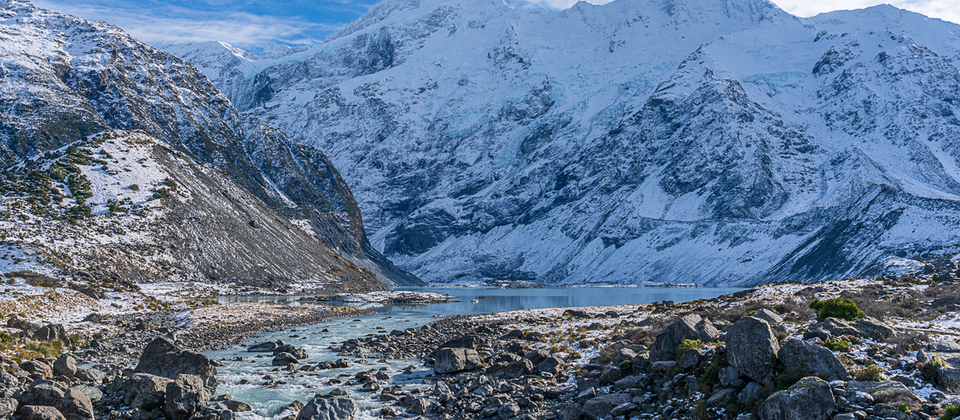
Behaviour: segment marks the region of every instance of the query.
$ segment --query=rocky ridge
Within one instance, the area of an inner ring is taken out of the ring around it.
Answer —
[[[347,185],[324,154],[317,149],[290,142],[284,134],[253,117],[240,115],[229,100],[202,73],[185,61],[141,43],[115,27],[102,22],[95,23],[35,7],[28,1],[7,0],[0,3],[0,27],[3,39],[0,55],[4,63],[0,88],[0,163],[5,169],[43,153],[56,151],[94,135],[112,130],[143,131],[170,146],[188,160],[215,167],[233,183],[231,195],[246,194],[261,202],[285,222],[261,224],[260,229],[282,228],[272,234],[284,236],[292,223],[324,242],[324,251],[307,244],[301,249],[320,252],[319,259],[347,258],[351,265],[368,272],[384,284],[419,284],[418,280],[396,268],[368,245],[360,212]],[[263,279],[256,265],[241,264],[207,268],[212,280],[228,278]],[[226,254],[262,253],[258,258],[278,258],[268,246],[257,250],[239,248]],[[126,279],[127,272],[121,267],[108,274]],[[135,265],[137,255],[131,255],[124,265]],[[189,242],[171,244],[181,249],[192,246]],[[55,275],[69,277],[72,273],[58,269]],[[196,254],[197,264],[204,264],[202,253]],[[124,159],[122,150],[115,158]],[[231,233],[213,230],[224,236]]]

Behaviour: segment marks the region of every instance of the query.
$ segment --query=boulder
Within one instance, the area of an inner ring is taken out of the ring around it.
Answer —
[[[772,326],[778,325],[782,323],[783,319],[781,315],[774,310],[769,308],[761,308],[754,314],[752,316],[762,319]]]
[[[763,400],[765,396],[765,393],[762,386],[756,382],[750,382],[742,389],[738,395],[737,400],[738,403],[745,406],[754,404]]]
[[[530,360],[532,364],[537,365],[539,364],[548,358],[551,357],[550,352],[544,349],[538,349],[527,353],[527,354],[522,357]]]
[[[583,406],[583,412],[584,416],[594,416],[591,418],[607,418],[610,412],[615,408],[625,403],[630,402],[632,398],[627,394],[609,394],[587,400]]]
[[[22,420],[65,420],[65,417],[54,407],[45,406],[25,405],[20,410],[20,416]]]
[[[17,399],[11,398],[0,398],[0,418],[7,419],[14,413],[17,411],[18,403]]]
[[[4,369],[0,369],[0,388],[19,388],[19,379],[15,376],[10,373],[5,371]]]
[[[257,352],[272,353],[279,345],[275,342],[268,342],[270,341],[249,346],[247,349],[248,352]]]
[[[854,324],[854,327],[859,331],[861,336],[867,337],[876,340],[883,340],[893,335],[895,332],[890,326],[875,318],[867,316],[857,320]]]
[[[830,381],[837,380],[849,381],[851,377],[837,357],[828,349],[820,345],[800,340],[789,340],[782,346],[777,355],[782,366],[786,369],[796,369],[803,376],[816,376]]]
[[[650,357],[650,353],[644,353],[636,355],[632,362],[632,373],[642,373],[647,371],[651,367]]]
[[[54,363],[53,368],[54,373],[68,377],[74,377],[77,372],[76,360],[72,357],[68,355],[63,355],[58,357]]]
[[[157,337],[146,346],[135,369],[135,373],[145,373],[175,380],[180,374],[194,375],[199,376],[209,395],[215,394],[217,385],[217,364],[204,355],[184,350],[165,337]]]
[[[85,382],[89,382],[97,384],[101,383],[105,378],[105,374],[101,371],[97,369],[93,368],[82,368],[78,367],[75,377]]]
[[[81,385],[77,385],[70,388],[88,397],[92,403],[95,403],[102,399],[104,394],[99,388],[87,385]]]
[[[679,356],[678,366],[685,371],[691,370],[699,366],[704,361],[705,357],[704,353],[702,349],[697,348],[695,349],[689,349]]]
[[[277,366],[285,366],[291,364],[295,364],[299,363],[299,359],[294,355],[290,353],[283,352],[276,354],[272,361],[272,365]]]
[[[507,378],[517,378],[534,373],[535,367],[529,359],[524,359],[519,360],[511,363],[501,370],[502,375]]]
[[[27,372],[34,377],[38,377],[41,379],[53,379],[53,369],[48,365],[38,360],[29,360],[19,364],[20,368]]]
[[[174,381],[173,380],[147,373],[136,373],[127,380],[127,391],[124,398],[124,403],[134,408],[145,410],[151,410],[155,408],[162,408],[167,391],[167,384]]]
[[[357,410],[356,406],[352,399],[348,398],[314,398],[304,405],[297,416],[295,420],[352,420]]]
[[[830,386],[827,382],[815,377],[805,377],[786,390],[776,392],[757,408],[760,420],[829,420],[836,410],[836,401]]]
[[[454,339],[448,341],[438,346],[438,349],[443,348],[468,348],[476,350],[486,345],[485,341],[477,335],[470,334]]]
[[[818,338],[825,341],[835,336],[847,335],[860,336],[863,334],[848,322],[844,320],[831,317],[829,317],[821,321],[810,326],[804,334],[803,339]]]
[[[570,402],[564,405],[557,409],[557,415],[560,420],[580,420],[583,412],[583,407],[579,404]]]
[[[497,415],[500,420],[506,420],[510,419],[519,414],[520,410],[519,405],[514,402],[510,401],[500,406],[497,411]]]
[[[72,345],[72,341],[67,334],[62,324],[48,324],[38,329],[32,334],[32,338],[36,340],[47,341],[51,341],[55,339],[60,340],[64,345],[68,347]]]
[[[14,316],[7,321],[6,326],[10,328],[18,329],[22,331],[24,336],[28,337],[32,337],[33,333],[41,328],[41,325],[17,318],[18,317]]]
[[[547,358],[540,362],[537,366],[537,370],[542,373],[549,373],[555,375],[559,374],[562,370],[563,365],[563,361],[556,357],[551,356]]]
[[[623,376],[619,368],[615,366],[605,366],[603,369],[599,379],[600,386],[604,386],[611,385],[620,380]]]
[[[722,389],[714,393],[707,399],[706,403],[708,407],[725,407],[730,404],[734,402],[737,398],[737,391],[730,388]]]
[[[696,332],[699,340],[705,342],[714,342],[719,340],[720,334],[719,332],[713,324],[708,318],[703,318],[700,322],[696,324]]]
[[[47,406],[56,408],[66,420],[94,420],[94,413],[91,401],[87,396],[73,389],[66,389],[55,383],[43,380],[35,382],[25,391],[20,395],[19,400],[22,405]]]
[[[441,374],[451,373],[474,370],[480,367],[481,360],[476,350],[467,348],[442,348],[437,351],[435,358],[434,369],[436,373]]]
[[[872,397],[874,402],[878,404],[890,404],[894,406],[904,404],[914,410],[920,408],[922,402],[913,391],[900,382],[894,381],[881,381],[877,382],[869,381],[851,381],[846,383],[846,390],[848,394],[860,392],[867,394]]]
[[[744,381],[740,379],[740,374],[738,370],[732,366],[726,366],[719,371],[718,375],[720,382],[721,386],[728,387],[739,388],[744,385]]]
[[[929,360],[925,363],[921,372],[925,379],[933,382],[937,389],[948,394],[960,394],[960,354],[950,353],[942,353],[937,355],[933,360]]]
[[[693,340],[698,338],[696,326],[703,320],[699,315],[689,314],[678,319],[659,332],[654,343],[651,347],[650,358],[651,362],[666,361],[675,361],[677,357],[676,348],[686,340]]]
[[[780,349],[779,343],[769,325],[766,321],[753,317],[744,317],[726,329],[726,350],[728,363],[739,371],[743,375],[763,384],[772,383],[776,378],[777,354]]]
[[[176,420],[185,420],[201,410],[206,404],[210,397],[199,376],[195,375],[181,374],[174,381],[167,384],[166,389],[164,411],[169,419]]]

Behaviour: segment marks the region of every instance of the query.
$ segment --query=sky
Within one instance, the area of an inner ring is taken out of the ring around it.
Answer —
[[[158,46],[166,44],[196,41],[222,41],[253,52],[270,45],[314,45],[358,18],[380,0],[31,0],[37,6],[75,15],[88,20],[101,20],[119,26],[140,40]],[[933,17],[960,23],[960,9],[957,5],[958,0],[772,0],[782,9],[797,16],[806,17],[833,10],[856,9],[885,3]],[[534,8],[558,11],[572,6],[577,0],[506,0],[511,6]],[[603,4],[612,0],[586,0],[592,3]]]

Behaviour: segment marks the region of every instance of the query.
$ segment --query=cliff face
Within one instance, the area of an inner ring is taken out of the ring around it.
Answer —
[[[348,187],[326,156],[316,148],[293,143],[283,134],[253,117],[240,115],[228,99],[199,70],[179,58],[136,41],[117,28],[35,8],[28,1],[0,1],[0,58],[3,64],[0,77],[0,163],[8,167],[38,153],[59,148],[108,129],[143,130],[200,164],[211,164],[244,189],[285,218],[308,227],[316,220],[324,220],[323,229],[309,229],[316,237],[387,284],[418,282],[368,247],[359,209]]]
[[[814,280],[877,273],[887,257],[942,253],[956,248],[960,213],[959,26],[886,6],[799,19],[762,0],[708,1],[619,0],[600,7],[582,2],[559,14],[509,8],[497,1],[386,1],[321,45],[308,49],[276,49],[260,56],[212,43],[165,47],[200,66],[246,114],[256,116],[288,134],[294,142],[323,148],[353,188],[375,247],[428,282],[522,279],[561,284],[675,282],[709,284],[748,284],[777,280]]]

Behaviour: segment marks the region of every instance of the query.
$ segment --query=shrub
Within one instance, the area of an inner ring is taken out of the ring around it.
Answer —
[[[871,365],[860,369],[854,372],[854,376],[855,380],[860,381],[882,381],[886,379],[881,368],[876,365]]]
[[[842,299],[838,298],[821,301],[816,299],[810,303],[810,308],[818,311],[817,316],[818,323],[829,317],[847,320],[854,320],[866,316],[866,313],[859,309],[855,303],[849,299]]]
[[[824,346],[832,351],[849,352],[851,348],[851,344],[847,340],[840,338],[834,339],[829,339],[824,342]]]
[[[944,407],[944,414],[939,418],[942,420],[951,420],[955,418],[960,417],[960,405],[948,405]]]
[[[902,403],[897,405],[897,409],[904,413],[910,413],[911,410],[910,409],[908,405],[904,403]]]
[[[678,361],[680,357],[684,352],[693,349],[699,349],[703,347],[703,343],[700,339],[693,340],[687,339],[682,342],[678,347],[677,345],[676,353]]]

